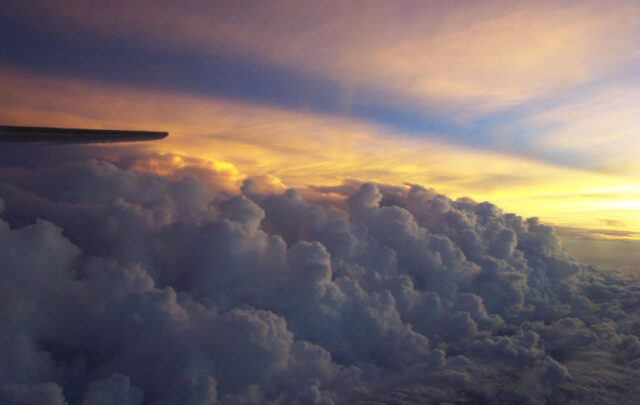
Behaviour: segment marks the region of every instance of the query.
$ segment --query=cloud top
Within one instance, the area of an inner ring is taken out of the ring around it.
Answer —
[[[195,173],[184,166],[171,173],[155,174],[134,169],[146,155],[138,159],[53,161],[24,170],[7,165],[0,169],[0,193],[3,210],[0,224],[1,300],[0,398],[3,403],[108,404],[333,404],[374,400],[413,403],[499,400],[503,402],[560,403],[572,399],[581,403],[632,403],[638,396],[640,349],[638,304],[640,300],[638,280],[578,263],[562,249],[553,229],[534,218],[523,219],[486,202],[450,198],[419,186],[398,187],[354,182],[333,188],[317,188],[312,199],[297,191],[271,192],[252,179],[233,192],[224,173],[200,165]],[[217,188],[198,179],[206,170],[225,187]]]

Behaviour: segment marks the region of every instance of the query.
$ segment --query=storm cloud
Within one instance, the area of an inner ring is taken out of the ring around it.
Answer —
[[[139,162],[159,156],[87,159],[80,152],[75,159],[49,157],[43,164],[5,163],[0,169],[0,262],[3,270],[0,280],[0,402],[10,404],[264,404],[417,403],[638,403],[640,393],[640,279],[579,263],[563,250],[553,229],[534,218],[524,219],[486,202],[450,198],[416,185],[401,187],[351,181],[340,187],[267,192],[258,179],[248,179],[234,189],[225,174],[194,161],[161,175],[145,169]]]

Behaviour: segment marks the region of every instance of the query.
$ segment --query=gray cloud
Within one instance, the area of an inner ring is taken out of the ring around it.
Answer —
[[[315,187],[311,199],[292,189],[278,195],[263,191],[249,180],[234,193],[227,178],[194,161],[164,176],[136,170],[146,157],[143,153],[126,157],[52,159],[26,167],[17,159],[0,167],[0,262],[2,266],[0,313],[0,402],[14,404],[335,404],[353,402],[378,403],[564,403],[633,403],[638,397],[640,350],[639,279],[580,264],[563,250],[552,227],[502,211],[494,205],[463,199],[455,201],[416,185],[399,187],[349,181],[339,188]]]

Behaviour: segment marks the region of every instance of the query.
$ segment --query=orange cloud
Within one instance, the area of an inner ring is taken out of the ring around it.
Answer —
[[[640,30],[640,6],[634,2],[614,1],[523,2],[497,0],[485,2],[468,1],[456,2],[395,2],[375,1],[357,4],[339,1],[281,1],[246,3],[240,8],[233,2],[209,2],[195,1],[176,3],[114,1],[105,3],[77,3],[62,5],[58,2],[43,0],[34,5],[30,2],[11,2],[8,9],[38,21],[44,26],[56,24],[56,32],[67,30],[70,36],[76,36],[78,27],[112,38],[119,38],[139,46],[184,52],[233,55],[247,57],[334,80],[342,84],[345,90],[361,87],[387,92],[390,102],[455,113],[461,116],[502,109],[602,78],[613,70],[622,69],[638,57],[638,37]]]

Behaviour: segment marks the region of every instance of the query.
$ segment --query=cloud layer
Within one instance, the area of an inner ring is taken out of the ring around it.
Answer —
[[[3,219],[0,223],[0,297],[0,402],[15,404],[333,404],[351,402],[376,403],[482,403],[499,399],[503,403],[633,403],[639,400],[640,366],[640,280],[577,263],[563,251],[551,226],[503,212],[493,204],[451,199],[419,186],[396,187],[357,182],[305,191],[268,192],[261,179],[249,179],[238,189],[231,189],[230,173],[194,163],[161,175],[138,170],[141,160],[157,160],[159,156],[140,156],[136,159],[87,159],[54,158],[28,168],[8,163],[0,167],[0,193]]]
[[[4,14],[33,25],[34,29],[73,39],[77,43],[101,40],[121,41],[139,48],[204,54],[236,59],[250,58],[265,65],[325,78],[341,84],[351,93],[370,88],[387,96],[383,100],[440,110],[443,106],[474,114],[498,110],[569,89],[607,76],[610,71],[627,67],[637,56],[637,5],[622,1],[567,1],[560,6],[548,0],[540,1],[535,7],[528,3],[498,0],[484,2],[462,1],[452,4],[437,2],[373,2],[368,8],[335,0],[321,3],[281,1],[260,4],[248,3],[187,1],[178,6],[172,3],[115,1],[110,3],[61,5],[48,0],[35,3],[10,1]],[[79,31],[85,35],[76,39]]]

